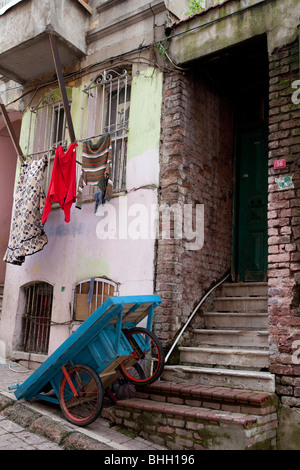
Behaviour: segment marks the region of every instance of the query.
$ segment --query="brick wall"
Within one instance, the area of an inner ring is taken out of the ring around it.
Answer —
[[[296,91],[292,87],[294,81],[299,79],[299,51],[298,42],[276,51],[269,57],[270,65],[269,165],[269,198],[268,219],[269,241],[269,311],[270,333],[270,371],[276,374],[276,391],[281,397],[283,404],[300,406],[300,366],[297,354],[297,345],[295,341],[300,340],[300,253],[300,176],[299,172],[300,158],[300,122],[299,105],[292,103],[292,94]],[[279,190],[276,178],[293,175],[294,189]],[[286,169],[274,170],[274,160],[286,158]]]
[[[165,76],[163,95],[162,125],[160,191],[160,204],[193,204],[194,209],[199,204],[204,204],[204,247],[199,250],[186,250],[186,240],[173,238],[166,240],[159,238],[157,247],[156,290],[163,300],[162,304],[157,310],[154,329],[165,346],[169,345],[181,325],[185,322],[205,291],[230,268],[231,256],[233,186],[233,116],[230,103],[222,93],[211,85],[206,78],[202,78],[200,72],[196,70],[185,74],[175,73]]]

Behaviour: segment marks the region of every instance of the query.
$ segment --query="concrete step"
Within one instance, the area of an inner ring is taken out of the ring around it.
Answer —
[[[215,311],[213,312],[205,312],[204,317],[205,327],[209,329],[232,329],[233,327],[237,329],[244,329],[253,330],[268,329],[268,317],[267,313],[263,312],[219,312]]]
[[[201,385],[233,388],[238,389],[244,389],[275,393],[275,379],[274,375],[268,372],[245,370],[232,369],[217,367],[201,367],[186,365],[165,365],[162,377],[164,380],[178,383],[185,382]]]
[[[115,406],[110,412],[110,420],[133,431],[142,437],[174,450],[242,450],[258,448],[268,450],[276,449],[277,405],[276,397],[271,394],[212,387],[196,386],[190,383],[178,384],[170,384],[161,380],[148,387],[139,388],[134,398],[118,401]]]
[[[259,370],[268,367],[268,358],[269,356],[268,351],[263,351],[256,349],[226,348],[220,348],[210,347],[206,348],[202,347],[179,347],[180,355],[180,362],[185,364],[205,366],[217,366],[230,367],[247,368]]]
[[[262,330],[256,331],[250,330],[229,330],[199,329],[195,329],[194,332],[195,338],[197,345],[202,347],[209,346],[243,347],[259,348],[268,349],[268,334],[267,330]]]
[[[214,304],[214,310],[220,312],[267,312],[268,306],[268,297],[244,297],[239,296],[235,297],[219,297],[215,299]]]
[[[248,297],[252,296],[257,297],[261,296],[266,297],[268,294],[268,284],[263,282],[255,282],[251,283],[226,283],[222,285],[222,297]]]

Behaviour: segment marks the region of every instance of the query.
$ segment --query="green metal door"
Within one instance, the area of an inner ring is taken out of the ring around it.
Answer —
[[[237,240],[236,255],[236,268],[237,280],[241,282],[254,281],[262,281],[266,280],[267,274],[267,208],[268,186],[268,176],[267,153],[268,145],[267,132],[265,128],[243,131],[240,134],[240,142],[238,156],[237,193],[236,216]]]

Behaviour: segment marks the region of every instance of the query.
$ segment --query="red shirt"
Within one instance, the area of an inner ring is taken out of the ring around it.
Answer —
[[[70,144],[65,154],[62,146],[57,147],[54,162],[50,183],[42,218],[41,223],[45,223],[50,212],[51,211],[52,203],[57,202],[64,211],[66,223],[70,222],[70,210],[73,203],[76,202],[76,148],[78,143]]]

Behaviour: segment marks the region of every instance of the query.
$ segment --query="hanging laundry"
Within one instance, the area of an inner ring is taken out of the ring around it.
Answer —
[[[83,142],[82,159],[82,170],[78,188],[78,191],[76,204],[76,208],[81,209],[82,205],[82,191],[84,186],[89,185],[97,186],[102,194],[104,202],[110,200],[112,196],[112,154],[111,139],[109,134],[102,136],[94,145],[91,140]]]
[[[103,205],[105,202],[104,194],[100,191],[99,191],[94,194],[95,204],[94,213],[96,213],[99,205]]]
[[[70,144],[65,154],[62,146],[58,146],[56,150],[51,179],[48,191],[46,201],[44,212],[42,218],[42,223],[46,222],[52,206],[52,203],[59,203],[60,207],[64,210],[65,218],[65,222],[69,223],[70,219],[70,210],[73,203],[76,202],[76,148],[78,143]]]
[[[25,261],[25,257],[41,251],[48,241],[47,236],[41,223],[41,217],[44,207],[46,197],[42,185],[45,170],[48,164],[48,160],[46,155],[39,160],[31,163],[26,161],[21,165],[19,178],[14,199],[13,213],[11,227],[9,242],[3,261],[16,265],[21,265]]]

